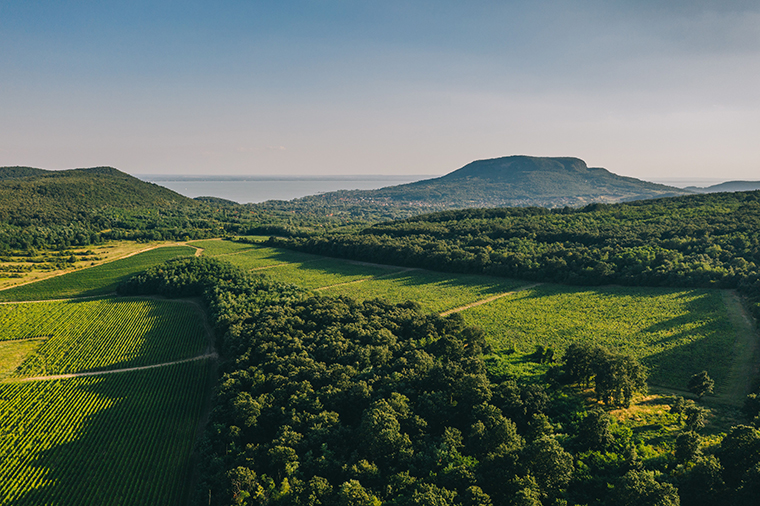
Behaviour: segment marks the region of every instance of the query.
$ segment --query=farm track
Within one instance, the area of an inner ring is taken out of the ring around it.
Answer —
[[[488,298],[479,300],[466,305],[445,311],[439,314],[443,317],[456,313],[491,302],[510,295],[536,287],[543,283],[534,283],[534,284],[522,286],[514,290],[495,295]]]
[[[134,367],[110,370],[54,375],[40,376],[7,380],[3,381],[5,383],[18,383],[34,381],[47,381],[80,377],[98,376],[103,375],[144,370],[175,365],[199,360],[208,359],[216,360],[219,355],[215,352],[200,355],[195,357],[157,364],[153,364],[145,366]]]
[[[203,251],[203,249],[192,245],[187,242],[176,242],[178,243],[173,243],[157,245],[152,246],[135,251],[123,256],[113,258],[100,262],[95,265],[90,265],[81,269],[68,270],[56,273],[52,275],[0,288],[0,291],[2,291],[27,285],[41,281],[50,279],[64,275],[85,270],[91,268],[121,260],[149,251],[164,247],[179,246],[187,246],[195,248],[198,250]],[[197,250],[195,256],[199,256],[200,254]]]
[[[722,396],[727,403],[739,406],[743,403],[744,397],[751,391],[752,381],[757,375],[760,365],[760,338],[757,331],[757,324],[747,311],[741,298],[734,290],[723,290],[722,293],[730,321],[736,333],[733,349],[734,360],[728,375],[728,383]]]

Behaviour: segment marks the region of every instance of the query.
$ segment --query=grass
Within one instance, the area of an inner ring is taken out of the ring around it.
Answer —
[[[5,344],[10,340],[24,340],[28,343],[36,343],[36,352],[17,366],[14,377],[61,374],[147,365],[188,358],[201,354],[207,344],[202,318],[195,306],[183,302],[131,299],[104,299],[81,301],[57,301],[34,303],[0,305],[0,321],[4,330],[0,344]]]
[[[453,274],[419,270],[409,270],[378,279],[373,279],[359,283],[334,287],[321,291],[328,295],[345,295],[360,300],[379,298],[395,303],[411,300],[417,302],[426,310],[434,312],[441,312],[460,307],[491,296],[511,291],[527,283],[520,281],[486,276]]]
[[[126,505],[151,504],[178,505],[187,503],[189,468],[195,433],[202,411],[210,364],[207,360],[127,373],[50,381],[0,384],[0,459],[0,505],[63,504],[73,506],[93,504]]]
[[[202,240],[190,242],[187,244],[204,249],[202,255],[207,256],[214,256],[227,255],[253,249],[257,247],[252,245],[222,240]]]
[[[0,381],[11,375],[16,369],[19,366],[43,344],[44,340],[40,339],[16,341],[0,341]]]
[[[192,256],[196,249],[186,246],[162,247],[108,263],[89,268],[68,273],[63,275],[0,291],[0,302],[7,301],[22,301],[41,300],[103,295],[113,292],[120,282],[149,267],[180,256]]]
[[[535,365],[525,360],[525,355],[534,351],[537,345],[550,346],[562,351],[572,342],[584,340],[634,355],[650,368],[650,383],[683,389],[691,375],[705,369],[716,382],[716,393],[724,393],[734,355],[732,351],[735,335],[720,291],[699,289],[688,290],[620,287],[584,288],[553,285],[542,285],[462,312],[466,323],[482,327],[497,352],[517,351],[512,355],[502,355],[501,359],[518,374],[531,374],[537,370]]]
[[[276,265],[291,263],[297,263],[324,258],[315,255],[273,248],[245,245],[240,244],[240,246],[249,246],[249,249],[242,249],[237,252],[218,255],[222,259],[242,268],[251,270],[271,268]]]
[[[294,284],[311,289],[315,289],[363,280],[367,280],[377,276],[386,276],[402,269],[397,267],[365,264],[343,260],[327,258],[317,258],[319,259],[296,263],[292,263],[265,270],[265,275],[277,281]]]
[[[10,254],[0,260],[0,270],[6,267],[8,271],[20,270],[25,272],[0,272],[0,289],[9,288],[13,286],[56,276],[64,273],[113,261],[150,247],[175,244],[170,242],[150,243],[149,244],[130,241],[110,241],[102,244],[83,247],[73,247],[64,251],[52,250],[42,250],[33,258]],[[64,261],[66,268],[60,269],[54,264],[60,264],[62,258],[69,258],[72,254],[76,259],[74,265]]]

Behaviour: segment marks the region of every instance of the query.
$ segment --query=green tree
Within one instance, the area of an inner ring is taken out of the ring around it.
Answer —
[[[692,460],[699,454],[700,443],[701,441],[699,435],[692,431],[681,433],[676,439],[674,451],[675,457],[677,462],[683,464]]]
[[[696,395],[700,401],[705,394],[713,392],[714,384],[714,380],[711,379],[706,371],[703,371],[692,376],[688,382],[688,390]]]
[[[628,472],[616,483],[613,491],[611,504],[618,506],[679,506],[680,500],[677,490],[672,484],[658,482],[653,471],[637,471],[633,470]]]

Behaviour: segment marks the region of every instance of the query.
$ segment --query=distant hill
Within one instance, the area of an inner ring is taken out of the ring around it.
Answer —
[[[760,190],[760,181],[729,181],[707,187],[701,187],[691,186],[684,189],[697,193],[737,192]]]
[[[122,209],[131,210],[143,208],[162,209],[183,206],[199,206],[197,202],[158,185],[145,182],[111,167],[101,167],[55,171],[24,167],[0,167],[0,221],[22,226],[33,224],[63,224],[76,221],[84,215],[97,211],[109,209]]]
[[[475,161],[442,177],[374,190],[345,190],[297,199],[290,202],[293,207],[324,206],[366,205],[407,208],[406,215],[417,214],[422,211],[480,207],[526,206],[556,207],[571,206],[575,207],[597,202],[611,203],[689,194],[689,191],[617,175],[602,168],[589,168],[584,161],[577,158],[558,158],[518,156]],[[417,212],[409,212],[409,208],[417,208]]]

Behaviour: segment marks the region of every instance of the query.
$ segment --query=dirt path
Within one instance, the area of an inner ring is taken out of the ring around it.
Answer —
[[[454,313],[460,312],[470,308],[486,304],[501,298],[518,293],[519,292],[533,288],[542,284],[541,282],[529,285],[523,286],[511,291],[503,293],[484,299],[476,301],[467,305],[442,312],[440,316],[444,317]]]
[[[85,270],[91,268],[121,260],[149,251],[163,247],[182,246],[188,246],[196,249],[195,256],[200,256],[204,249],[192,245],[187,242],[177,242],[175,243],[171,243],[155,245],[131,252],[125,255],[110,259],[79,269],[67,270],[53,274],[53,275],[42,277],[32,280],[0,288],[0,291],[2,291],[23,286],[41,281],[50,279],[68,274]],[[55,299],[58,300],[67,300],[65,299]]]
[[[751,391],[752,381],[758,373],[760,354],[760,339],[758,335],[756,322],[748,313],[740,296],[733,290],[722,290],[722,296],[727,309],[729,321],[735,330],[736,335],[733,347],[733,362],[728,374],[726,387],[723,389],[726,402],[735,405],[742,405],[745,396]]]
[[[40,376],[24,378],[17,378],[5,380],[6,383],[14,383],[34,381],[46,381],[64,379],[79,377],[95,376],[135,371],[144,370],[168,366],[205,359],[217,359],[218,355],[214,352],[186,359],[178,360],[159,364],[111,370],[68,374]]]

